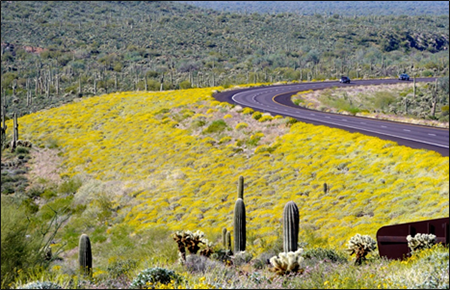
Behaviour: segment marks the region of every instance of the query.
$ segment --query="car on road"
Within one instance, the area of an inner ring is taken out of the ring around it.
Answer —
[[[350,78],[346,77],[347,76],[342,76],[339,81],[341,83],[350,83]]]
[[[405,73],[401,74],[400,74],[398,78],[400,80],[404,80],[409,81],[410,79],[409,75]]]

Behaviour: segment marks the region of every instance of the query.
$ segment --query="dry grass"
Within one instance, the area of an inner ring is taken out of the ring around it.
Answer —
[[[28,174],[28,178],[30,182],[30,187],[39,180],[49,183],[59,185],[62,181],[60,174],[62,171],[61,167],[62,158],[58,156],[58,152],[57,149],[39,148],[34,147],[30,152],[32,159],[30,163],[30,170]]]

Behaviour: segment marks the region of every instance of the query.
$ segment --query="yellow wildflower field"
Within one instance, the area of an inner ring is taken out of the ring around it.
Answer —
[[[239,176],[243,176],[245,184],[244,199],[246,210],[249,249],[257,252],[258,244],[275,241],[280,232],[283,208],[289,200],[296,201],[300,211],[300,243],[307,231],[314,231],[317,236],[325,238],[331,247],[343,247],[346,241],[357,233],[375,236],[378,229],[384,225],[449,216],[449,158],[430,151],[407,148],[394,143],[356,133],[298,122],[290,126],[285,118],[265,118],[263,123],[253,119],[248,109],[239,110],[228,104],[215,101],[211,94],[222,87],[160,92],[123,92],[83,99],[73,103],[28,115],[19,119],[20,137],[39,145],[51,139],[56,141],[64,161],[64,176],[70,177],[83,174],[99,181],[121,181],[128,186],[129,203],[120,205],[125,221],[137,230],[147,227],[166,227],[172,230],[200,230],[211,236],[219,236],[224,227],[231,231]],[[324,193],[324,182],[329,190]]]

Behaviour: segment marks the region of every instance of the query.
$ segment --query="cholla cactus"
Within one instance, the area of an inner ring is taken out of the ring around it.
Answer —
[[[352,237],[349,241],[347,245],[347,251],[349,251],[351,255],[356,254],[355,266],[356,265],[360,265],[367,255],[371,252],[375,250],[376,246],[376,241],[368,235],[364,235],[356,234],[356,235]]]
[[[418,233],[413,237],[409,234],[406,238],[408,243],[408,247],[410,248],[412,253],[422,249],[431,248],[436,242],[436,236],[433,234],[424,234]]]
[[[288,253],[283,252],[278,255],[271,258],[269,260],[273,267],[268,270],[276,273],[280,275],[286,275],[292,273],[302,273],[303,269],[300,268],[300,263],[305,259],[301,256],[303,252],[301,248],[294,252],[286,252]]]
[[[214,252],[213,247],[213,243],[208,241],[205,244],[205,248],[201,249],[199,253],[201,256],[210,257]]]
[[[200,249],[200,244],[205,244],[209,249],[211,244],[205,237],[204,233],[198,230],[195,232],[188,231],[177,231],[172,235],[173,239],[177,242],[180,253],[180,257],[182,261],[186,261],[186,248],[189,254],[196,254]]]

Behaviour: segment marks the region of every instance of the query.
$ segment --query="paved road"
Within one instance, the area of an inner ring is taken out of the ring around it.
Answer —
[[[291,96],[299,91],[310,90],[318,90],[333,87],[340,87],[364,85],[390,84],[404,82],[394,79],[378,79],[374,80],[357,80],[353,81],[349,84],[341,84],[337,81],[315,82],[242,89],[219,93],[213,96],[218,100],[240,105],[244,107],[250,107],[258,111],[292,117],[304,122],[309,123],[343,129],[352,132],[357,132],[387,140],[391,140],[406,146],[431,150],[439,152],[442,156],[449,156],[449,130],[425,126],[408,124],[389,121],[376,120],[367,118],[328,113],[301,108],[293,104],[290,99]],[[434,78],[417,78],[416,81],[420,82],[427,81],[434,81]]]

